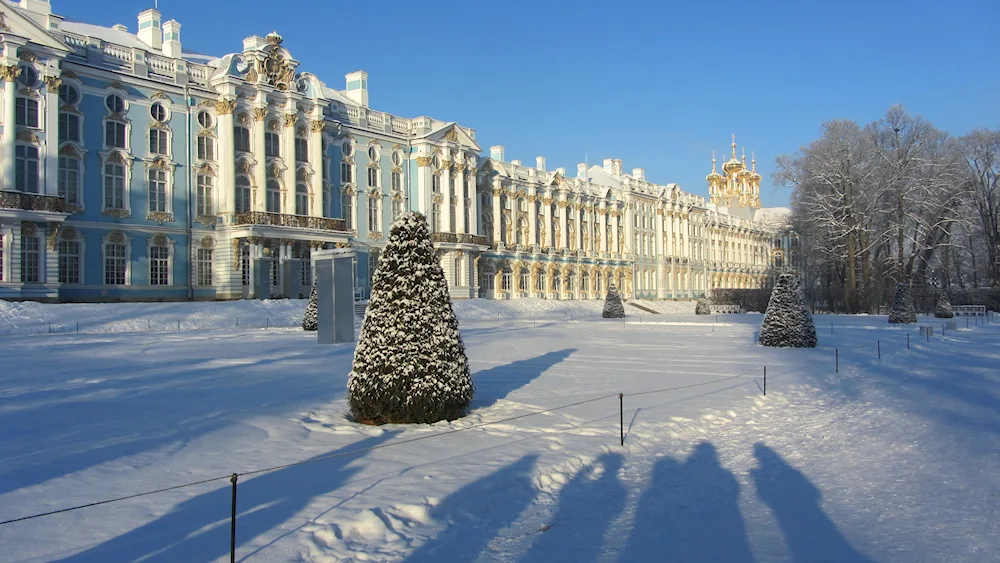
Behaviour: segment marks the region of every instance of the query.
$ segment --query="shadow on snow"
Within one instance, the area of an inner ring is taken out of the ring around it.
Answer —
[[[476,395],[470,408],[475,409],[490,407],[500,400],[507,398],[511,393],[527,385],[539,377],[550,368],[560,363],[577,350],[575,349],[566,349],[547,353],[537,357],[525,360],[519,360],[503,365],[479,371],[472,375],[476,386]]]

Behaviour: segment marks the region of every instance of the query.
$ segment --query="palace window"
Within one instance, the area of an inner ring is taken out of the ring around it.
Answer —
[[[280,185],[276,179],[268,179],[266,186],[266,211],[272,213],[281,213],[281,192]]]
[[[347,192],[342,195],[342,212],[345,223],[345,227],[348,229],[354,229],[353,210],[353,196]]]
[[[168,247],[164,246],[151,246],[149,249],[149,281],[150,285],[170,285],[169,270],[169,261],[170,251]]]
[[[127,148],[126,129],[126,124],[118,121],[106,121],[105,126],[105,145],[109,148]]]
[[[295,160],[301,162],[309,162],[308,152],[309,154],[308,140],[303,138],[295,138]]]
[[[109,111],[115,114],[120,114],[124,112],[126,108],[125,102],[123,98],[116,94],[112,94],[106,97],[106,106]]]
[[[353,167],[352,163],[348,162],[343,162],[341,165],[341,181],[344,183],[351,183],[353,180]]]
[[[457,199],[453,192],[449,199],[449,223],[451,231],[453,232],[457,231],[456,213],[457,211]]]
[[[213,249],[199,248],[196,255],[196,284],[199,286],[211,286],[213,282],[213,273],[212,269],[213,255]]]
[[[344,156],[349,158],[353,156],[354,150],[353,144],[349,139],[342,144],[342,151]]]
[[[245,175],[240,175],[236,177],[235,184],[235,211],[238,213],[242,213],[249,212],[251,208],[251,190],[249,178]]]
[[[63,84],[59,87],[58,96],[62,104],[74,106],[80,101],[80,93],[73,85],[67,84]]]
[[[493,291],[494,285],[495,273],[489,270],[484,270],[480,275],[480,289],[485,292]]]
[[[435,173],[432,176],[432,189],[433,193],[441,193],[441,178],[439,174]]]
[[[39,240],[37,236],[31,235],[22,235],[21,242],[21,283],[35,283],[39,282],[40,251]]]
[[[125,209],[125,168],[122,164],[109,162],[104,164],[104,207],[107,209]]]
[[[472,199],[467,197],[465,200],[465,206],[463,211],[464,215],[463,222],[464,220],[464,230],[468,233],[473,231],[470,225],[471,215]]]
[[[65,142],[69,141],[78,143],[81,139],[80,132],[80,116],[74,113],[62,112],[59,115],[58,132],[59,142]]]
[[[454,263],[454,270],[453,274],[454,278],[453,282],[453,286],[459,287],[464,285],[463,278],[463,256],[456,256]]]
[[[205,129],[211,129],[214,125],[214,119],[210,112],[204,111],[200,111],[197,118],[200,126]]]
[[[206,135],[202,135],[197,138],[197,158],[200,160],[205,160],[210,161],[215,160],[215,139]]]
[[[296,183],[295,212],[298,215],[309,215],[309,199],[307,186],[303,183]]]
[[[250,152],[251,148],[251,143],[250,139],[251,137],[249,128],[238,125],[234,127],[234,149],[238,152]]]
[[[39,108],[38,101],[30,98],[17,97],[15,105],[15,122],[17,126],[32,128],[39,128]]]
[[[379,168],[369,167],[368,169],[367,176],[368,186],[374,188],[379,188]]]
[[[530,273],[526,268],[522,268],[519,275],[519,280],[518,291],[524,293],[528,293],[530,286]]]
[[[501,279],[501,290],[504,292],[510,292],[512,289],[512,272],[510,268],[505,266],[503,269]]]
[[[436,202],[432,204],[432,222],[431,226],[433,232],[440,232],[441,212],[441,208],[440,204]]]
[[[148,171],[148,200],[150,212],[166,212],[167,208],[167,183],[166,172],[162,170],[152,169]]]
[[[373,163],[377,163],[380,157],[378,150],[376,146],[373,145],[368,147],[368,155],[369,161]]]
[[[163,122],[167,121],[167,110],[161,103],[157,102],[150,106],[150,115],[154,121],[159,122]]]
[[[58,246],[58,269],[59,283],[66,284],[80,284],[81,256],[81,246],[79,241],[73,240],[60,240]]]
[[[17,145],[15,151],[15,186],[18,191],[25,193],[39,193],[39,149],[33,146]]]
[[[393,220],[397,219],[402,213],[403,204],[402,200],[397,199],[393,199],[391,205],[392,216]]]
[[[380,226],[380,199],[377,194],[368,194],[368,232],[377,232],[381,231]]]
[[[125,285],[127,265],[126,256],[126,245],[117,243],[105,243],[104,248],[105,285]]]
[[[265,153],[266,157],[280,157],[280,138],[278,134],[271,132],[265,132]]]
[[[197,179],[197,191],[196,195],[197,207],[197,214],[201,216],[214,215],[214,177],[207,174],[198,174]]]
[[[536,285],[535,290],[539,293],[545,293],[546,289],[546,275],[543,270],[539,270],[536,277]]]

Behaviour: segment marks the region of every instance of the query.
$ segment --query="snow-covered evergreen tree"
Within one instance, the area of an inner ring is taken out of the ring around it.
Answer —
[[[602,318],[625,318],[625,313],[624,306],[618,289],[615,284],[611,284],[608,290],[602,314]]]
[[[709,315],[712,313],[710,300],[707,297],[703,296],[699,298],[696,304],[695,313],[697,315]]]
[[[303,330],[308,331],[318,331],[318,317],[317,294],[317,286],[315,282],[312,286],[306,311],[303,318],[302,325]]]
[[[898,283],[889,315],[888,323],[897,324],[916,323],[916,312],[908,284]]]
[[[357,421],[369,423],[429,423],[463,417],[473,397],[474,388],[457,319],[453,310],[445,276],[430,237],[426,219],[421,213],[407,212],[393,224],[387,244],[382,252],[372,282],[371,297],[362,326],[348,383],[350,410]]]
[[[947,292],[942,291],[939,296],[936,304],[935,313],[935,317],[940,318],[953,318],[954,314],[952,306],[948,297]]]
[[[759,341],[761,345],[773,347],[817,347],[817,338],[815,326],[797,277],[787,273],[779,276],[770,298],[760,331]]]

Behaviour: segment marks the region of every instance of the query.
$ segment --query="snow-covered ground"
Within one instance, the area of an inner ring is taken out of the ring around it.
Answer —
[[[282,317],[296,325],[305,301],[277,301],[261,303],[55,306],[0,303],[0,316],[16,327],[88,317],[96,323],[126,323],[137,332],[6,336],[0,368],[0,521],[220,476],[210,483],[0,526],[0,561],[228,561],[231,475],[311,459],[310,463],[239,477],[237,558],[256,561],[995,561],[1000,548],[1000,354],[996,345],[1000,327],[983,325],[922,340],[915,327],[888,326],[884,317],[816,317],[820,348],[809,350],[766,349],[753,344],[761,315],[702,317],[679,315],[602,322],[599,302],[590,303],[456,304],[477,388],[473,411],[463,420],[426,426],[363,427],[346,421],[346,379],[354,346],[317,346],[314,335],[291,329],[237,329],[226,323],[238,314]],[[145,321],[182,320],[213,331],[145,332]],[[624,393],[625,446],[619,445],[619,393]],[[767,366],[767,395],[763,396],[763,366]]]

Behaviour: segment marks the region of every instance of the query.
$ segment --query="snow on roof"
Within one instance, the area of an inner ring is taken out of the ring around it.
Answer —
[[[138,37],[130,33],[117,30],[112,28],[91,24],[67,18],[60,24],[60,29],[63,31],[94,38],[104,41],[130,47],[145,49],[150,48],[137,38]]]
[[[587,175],[591,182],[591,183],[603,186],[615,188],[617,189],[621,187],[621,181],[608,173],[599,165],[594,165],[589,168]]]

